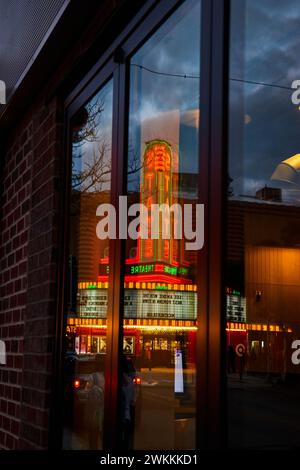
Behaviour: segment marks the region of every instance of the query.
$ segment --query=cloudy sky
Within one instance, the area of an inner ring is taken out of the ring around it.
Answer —
[[[269,180],[279,162],[300,152],[300,111],[291,101],[292,90],[279,87],[290,88],[293,80],[300,79],[300,5],[298,0],[279,1],[275,0],[233,0],[231,24],[230,92],[230,164],[229,173],[233,181],[232,185],[236,198],[239,194],[254,196],[256,191],[265,185],[284,188],[282,183]],[[283,193],[286,200],[297,204],[295,197],[299,198],[297,188],[286,188]],[[246,81],[260,82],[264,84],[251,84]],[[237,83],[236,79],[243,81]]]
[[[300,111],[291,101],[291,82],[300,78],[300,0],[232,0],[230,58],[229,169],[234,197],[255,196],[256,191],[264,186],[282,187],[285,201],[300,205],[300,188],[284,188],[282,183],[270,179],[277,165],[282,161],[300,152]],[[200,72],[200,0],[187,0],[150,38],[131,59],[129,134],[129,165],[134,157],[142,160],[141,136],[144,121],[164,113],[175,112],[180,114],[179,146],[180,172],[185,173],[198,173],[199,76]],[[110,104],[106,108],[101,125],[101,132],[111,126],[111,89],[106,97]],[[129,177],[133,188],[138,188],[140,183],[140,173]],[[197,118],[187,123],[186,114]]]
[[[131,65],[129,146],[129,166],[136,150],[141,160],[143,151],[141,145],[146,121],[151,120],[155,132],[155,118],[161,126],[157,130],[157,138],[163,138],[163,132],[165,128],[166,140],[171,133],[168,119],[176,114],[179,116],[179,122],[178,133],[174,128],[174,134],[179,134],[179,151],[180,173],[198,173],[198,137],[199,117],[200,35],[200,0],[187,0],[169,19],[145,44],[132,58]],[[129,178],[130,184],[129,189],[133,189],[139,186],[140,173]],[[161,115],[166,115],[165,122]],[[152,139],[156,137],[153,132]]]
[[[80,131],[84,134],[87,128],[92,127],[93,131],[93,135],[87,139],[83,139],[80,143],[75,142],[73,145],[73,175],[81,175],[92,167],[96,168],[98,179],[98,184],[92,184],[93,180],[91,177],[83,178],[82,184],[78,184],[76,179],[75,184],[76,189],[82,191],[88,189],[90,191],[106,191],[110,189],[111,181],[111,176],[108,172],[111,168],[112,131],[113,94],[113,83],[111,79],[85,104],[85,108],[90,116],[91,114],[96,116],[92,125],[83,127]],[[101,109],[102,111],[96,114],[95,111]],[[103,177],[100,176],[102,171]]]

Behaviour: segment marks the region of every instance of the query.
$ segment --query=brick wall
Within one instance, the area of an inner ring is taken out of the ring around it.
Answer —
[[[0,367],[0,446],[6,448],[17,448],[20,425],[20,416],[22,388],[22,379],[24,336],[24,323],[26,303],[28,256],[28,241],[30,221],[29,211],[31,187],[32,140],[32,123],[24,123],[22,133],[16,138],[12,137],[8,145],[3,171],[3,185],[1,189],[1,200],[2,214],[0,228],[1,237],[0,242],[0,257],[1,261],[0,278],[0,338],[5,341],[7,353],[7,365]]]
[[[0,252],[1,265],[0,278],[0,339],[5,340],[7,351],[7,365],[0,368],[0,448],[15,449],[46,448],[48,444],[49,412],[49,398],[51,391],[56,302],[56,283],[59,197],[57,180],[60,172],[62,133],[62,114],[58,101],[54,99],[49,105],[34,109],[10,136],[6,149],[1,196],[2,206]]]
[[[144,1],[120,0],[103,0],[99,5],[99,12],[91,18],[91,23],[75,37],[69,51],[52,72],[45,77],[42,87],[38,90],[31,90],[34,97],[23,115],[16,113],[14,123],[5,133],[5,145],[0,154],[0,339],[5,341],[7,349],[7,364],[0,367],[0,449],[47,449],[49,442],[50,400],[54,378],[53,374],[55,331],[57,308],[57,292],[59,239],[62,202],[60,190],[63,184],[61,177],[65,157],[62,146],[63,126],[63,96],[68,94],[96,60],[109,42],[110,35],[115,36],[118,29],[125,26],[132,11]],[[86,61],[86,53],[92,49],[95,57]],[[123,4],[126,8],[121,15],[115,12]],[[108,23],[110,31],[107,35]]]

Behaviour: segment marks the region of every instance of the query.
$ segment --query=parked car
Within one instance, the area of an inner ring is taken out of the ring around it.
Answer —
[[[79,427],[83,429],[87,427],[87,412],[86,412],[89,394],[95,383],[95,373],[98,377],[97,382],[104,395],[104,388],[105,384],[104,373],[104,356],[87,354],[86,355],[68,354],[65,361],[65,417],[68,425],[75,428]]]
[[[70,353],[66,355],[65,364],[65,414],[66,424],[72,428],[85,429],[89,426],[88,407],[88,401],[92,389],[95,385],[95,373],[97,377],[97,386],[102,390],[103,398],[103,402],[100,406],[104,406],[104,400],[105,378],[104,374],[105,366],[105,355],[99,354],[80,354]],[[124,355],[121,359],[121,369],[122,373],[126,373],[129,381],[129,388],[124,388],[122,382],[122,393],[130,390],[133,395],[130,406],[130,411],[133,425],[138,423],[140,418],[141,386],[141,378],[134,366],[132,358]]]

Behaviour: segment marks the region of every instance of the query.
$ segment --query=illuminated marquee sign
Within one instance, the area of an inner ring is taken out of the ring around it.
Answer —
[[[79,316],[84,317],[91,317],[106,318],[107,314],[107,289],[83,289],[79,291]]]
[[[158,318],[165,319],[169,318],[173,319],[196,320],[196,293],[192,292],[160,291],[127,289],[129,290],[125,290],[124,303],[124,308],[125,318]]]
[[[197,297],[196,292],[164,291],[125,289],[124,302],[124,318],[131,318],[166,319],[189,320],[196,320]],[[80,289],[79,312],[79,317],[89,317],[106,318],[107,310],[107,296],[108,294],[106,289]]]
[[[188,268],[171,266],[157,263],[158,264],[142,264],[130,266],[130,274],[137,274],[154,272],[158,273],[165,272],[163,273],[174,275],[174,276],[179,275],[187,275],[188,273]]]
[[[246,322],[246,298],[239,295],[228,295],[227,293],[226,300],[226,316],[227,320],[234,322]]]

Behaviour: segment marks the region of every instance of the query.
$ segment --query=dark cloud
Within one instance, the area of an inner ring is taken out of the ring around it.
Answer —
[[[254,195],[259,185],[265,184],[275,186],[280,184],[269,180],[278,162],[300,152],[300,112],[291,101],[292,90],[269,86],[230,81],[230,175],[233,179],[233,187],[236,195],[240,193]],[[300,78],[300,62],[299,58],[300,42],[300,3],[295,0],[282,2],[273,0],[261,0],[241,1],[233,1],[231,55],[231,78],[238,78],[245,81],[263,82],[267,84],[290,87],[293,80]],[[245,114],[250,117],[245,124]],[[287,198],[289,193],[285,192]]]
[[[141,159],[141,126],[143,121],[170,111],[183,116],[185,111],[191,111],[199,108],[200,78],[200,25],[201,17],[199,0],[187,0],[145,44],[133,57],[131,61],[130,117],[129,147],[129,169],[132,163],[137,154]],[[186,126],[181,121],[179,146],[180,160],[180,171],[188,173],[198,173],[198,128]],[[130,187],[136,187],[140,177],[139,173],[130,178]],[[185,75],[194,78],[184,78]]]

